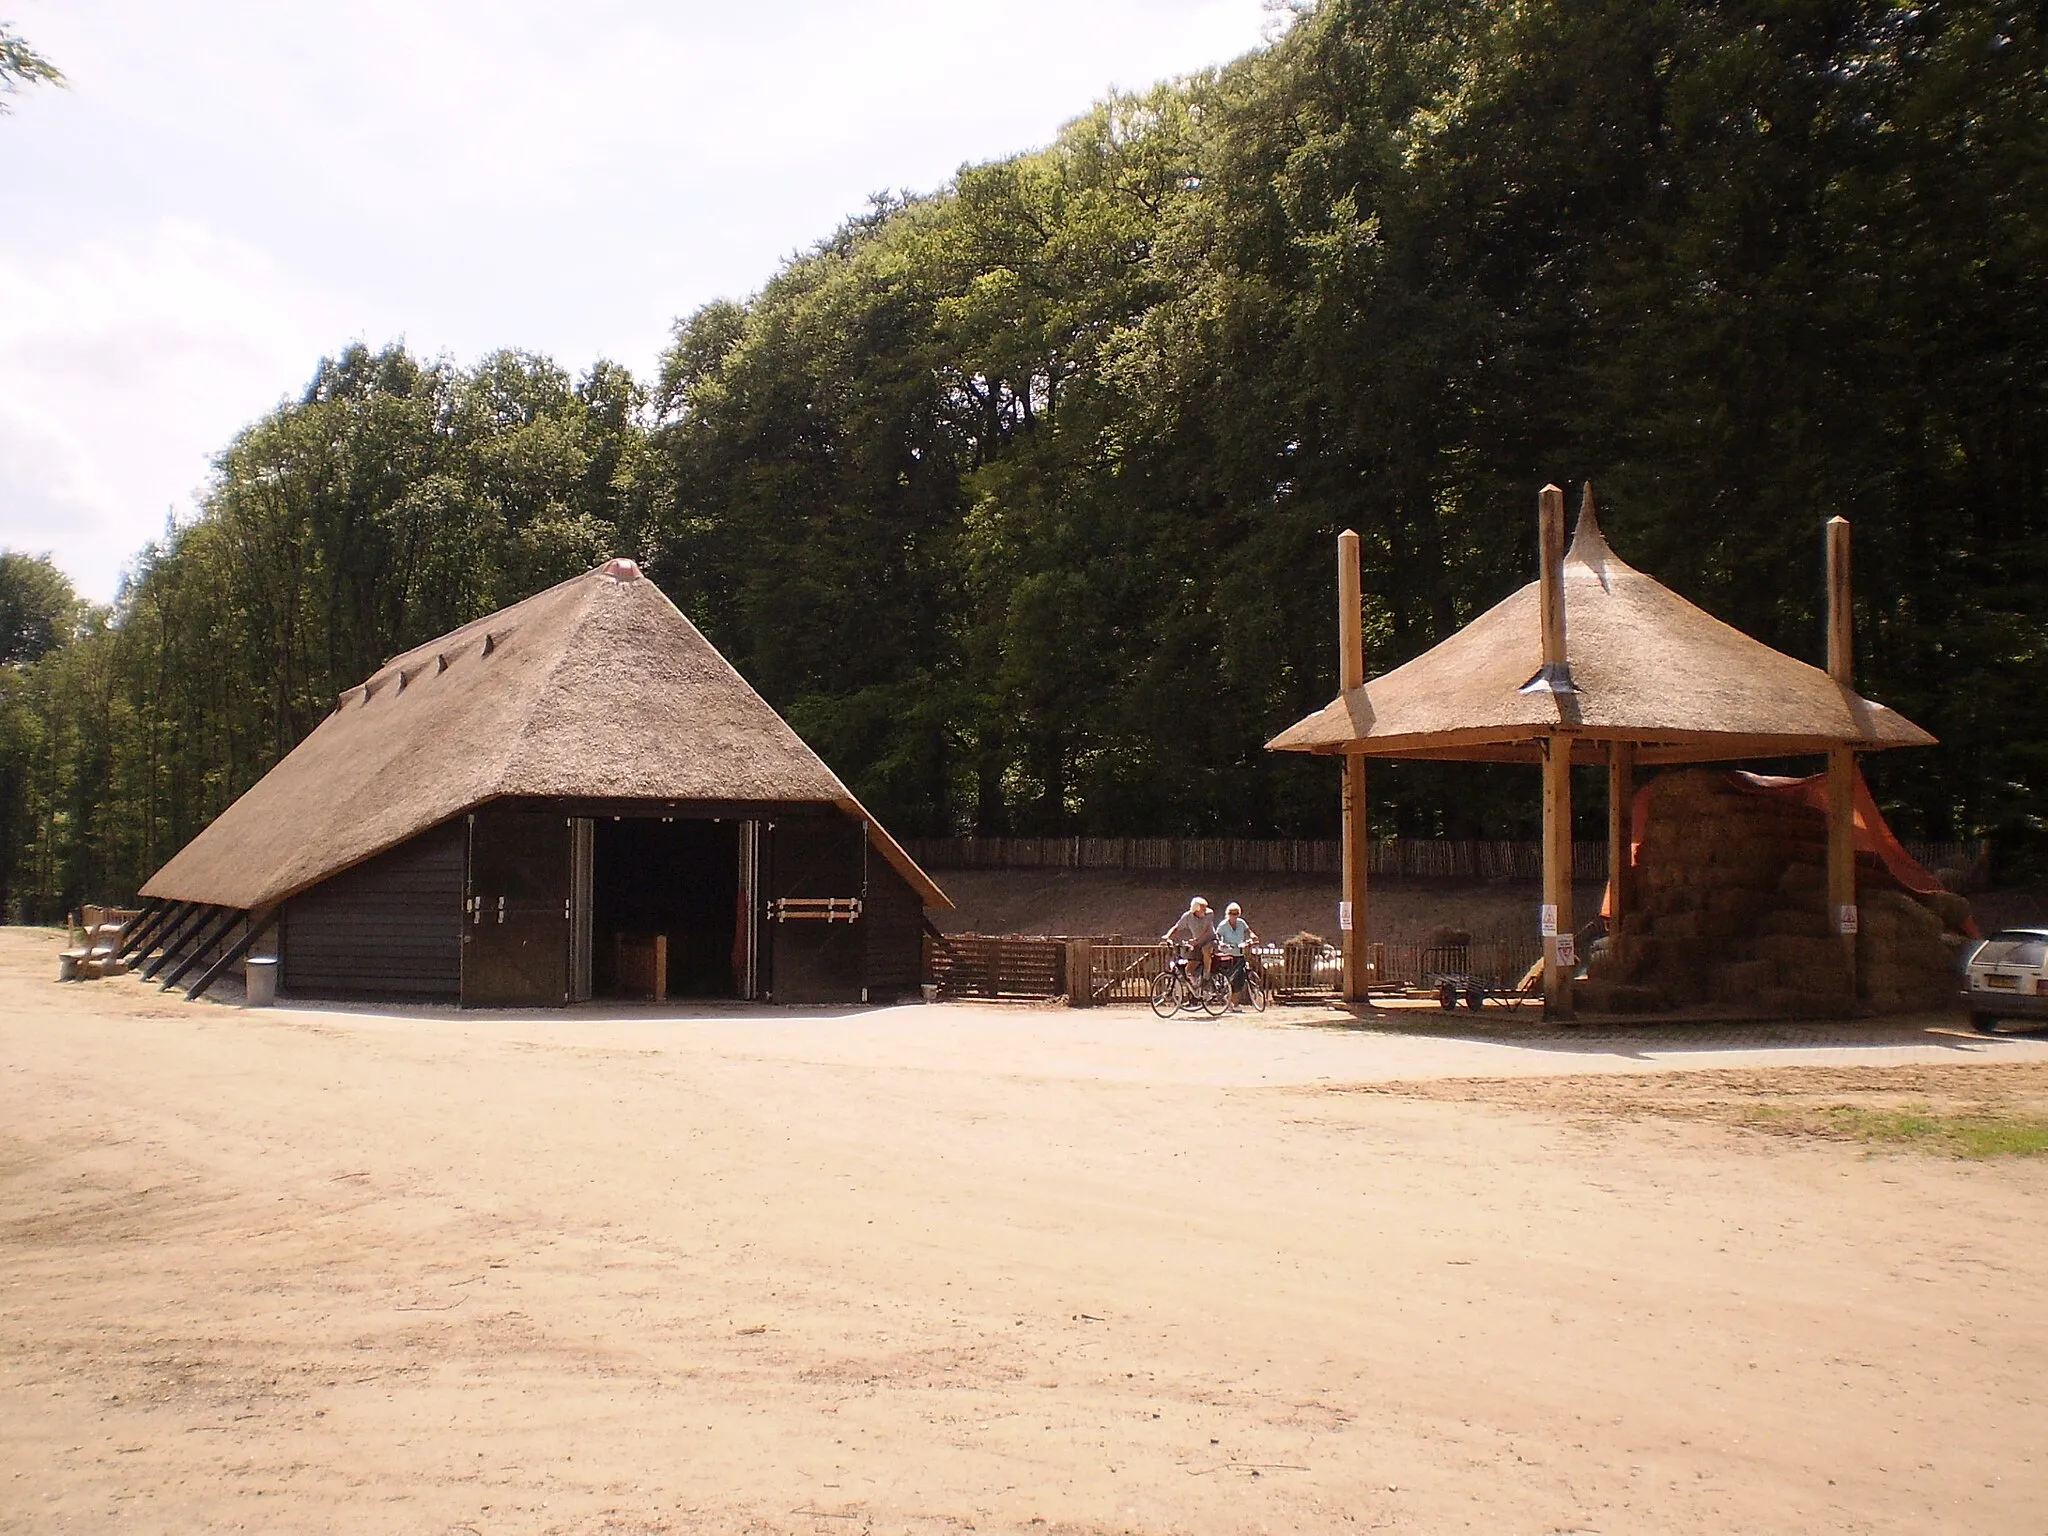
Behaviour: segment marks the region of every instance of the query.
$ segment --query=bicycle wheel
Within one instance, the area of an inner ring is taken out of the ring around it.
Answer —
[[[1181,1001],[1177,979],[1171,971],[1163,971],[1154,978],[1151,995],[1151,1007],[1160,1018],[1170,1018],[1180,1007]]]
[[[1222,1016],[1228,1009],[1232,1000],[1232,989],[1227,975],[1219,969],[1195,981],[1199,1005],[1211,1017]]]
[[[1247,999],[1254,1011],[1261,1012],[1265,1011],[1271,999],[1271,994],[1264,976],[1256,970],[1249,970],[1246,979],[1246,991]]]

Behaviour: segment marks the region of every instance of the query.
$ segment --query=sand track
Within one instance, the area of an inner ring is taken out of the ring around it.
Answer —
[[[538,1532],[2031,1531],[2048,1499],[2037,1434],[2048,1349],[2048,1162],[1892,1153],[1641,1110],[1669,1093],[1734,1101],[1754,1092],[1608,1038],[1581,1048],[1454,1044],[1278,1023],[1160,1024],[1147,1015],[969,1008],[663,1019],[259,1011],[170,1004],[130,981],[56,988],[42,936],[0,934],[0,1531]],[[1911,1073],[1958,1052],[2031,1103],[2044,1046],[1887,1040],[1852,1048],[1865,1073]],[[1339,1091],[1397,1077],[1399,1092]]]

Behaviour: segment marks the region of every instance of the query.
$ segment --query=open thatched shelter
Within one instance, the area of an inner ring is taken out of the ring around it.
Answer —
[[[187,965],[277,928],[283,990],[304,995],[372,995],[491,1004],[559,1004],[596,995],[694,994],[786,1001],[850,1001],[914,991],[922,976],[923,909],[951,904],[836,776],[632,562],[616,560],[400,655],[342,695],[326,721],[149,880],[141,893],[155,904],[134,942]]]
[[[1531,582],[1422,655],[1345,694],[1272,738],[1271,749],[1389,757],[1539,762],[1550,740],[1562,738],[1576,763],[1605,763],[1609,742],[1631,744],[1638,763],[1681,763],[1822,753],[1845,743],[1861,750],[1933,744],[1933,737],[1898,714],[1839,685],[1826,671],[1781,653],[1713,617],[1616,556],[1601,533],[1589,498],[1561,564],[1569,689],[1534,686],[1545,666],[1541,581]]]
[[[1590,486],[1568,551],[1563,542],[1563,493],[1553,485],[1539,499],[1540,576],[1419,657],[1368,682],[1358,652],[1356,543],[1340,544],[1340,650],[1344,688],[1328,705],[1273,737],[1270,749],[1343,755],[1347,760],[1347,892],[1354,951],[1363,945],[1363,759],[1370,757],[1532,762],[1544,765],[1546,996],[1554,1012],[1570,1011],[1570,766],[1604,762],[1610,773],[1610,880],[1617,921],[1628,898],[1628,809],[1635,763],[1699,763],[1826,753],[1830,764],[1830,901],[1851,958],[1856,926],[1852,810],[1855,752],[1931,744],[1935,738],[1894,711],[1859,696],[1850,685],[1847,523],[1829,523],[1829,667],[1826,671],[1785,655],[1721,622],[1619,559],[1600,533]],[[1363,996],[1363,972],[1349,967],[1348,991]]]

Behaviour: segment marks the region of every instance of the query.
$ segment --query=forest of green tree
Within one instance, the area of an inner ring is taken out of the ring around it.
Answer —
[[[1214,73],[1103,102],[1042,149],[967,169],[934,194],[882,197],[743,301],[713,303],[680,321],[652,380],[603,363],[578,380],[545,358],[508,350],[471,367],[355,345],[318,364],[305,391],[226,445],[199,514],[139,553],[112,609],[87,608],[45,560],[0,559],[0,878],[15,915],[127,894],[390,654],[618,554],[632,555],[896,831],[1327,835],[1337,818],[1334,768],[1262,750],[1268,735],[1330,697],[1335,678],[1333,534],[1363,535],[1370,672],[1423,650],[1533,576],[1536,488],[1592,479],[1616,551],[1726,620],[1801,658],[1821,658],[1821,523],[1839,513],[1856,525],[1860,686],[1935,731],[1942,745],[1867,769],[1903,836],[1992,836],[2008,858],[2039,857],[2048,743],[2048,4],[1969,0],[1323,0],[1264,49]],[[1536,816],[1535,774],[1418,764],[1374,771],[1376,825],[1414,835],[1521,836]]]

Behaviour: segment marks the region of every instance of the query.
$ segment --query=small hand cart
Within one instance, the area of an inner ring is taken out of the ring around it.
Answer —
[[[1518,1008],[1537,994],[1541,988],[1542,967],[1540,962],[1523,975],[1519,983],[1510,987],[1500,983],[1490,975],[1464,971],[1442,971],[1426,973],[1423,979],[1424,988],[1435,991],[1441,1008],[1447,1011],[1455,1010],[1461,998],[1470,1010],[1477,1012],[1490,997],[1499,996],[1507,1006]]]

